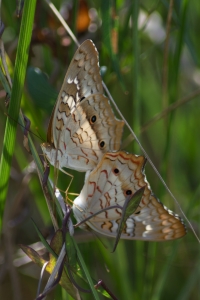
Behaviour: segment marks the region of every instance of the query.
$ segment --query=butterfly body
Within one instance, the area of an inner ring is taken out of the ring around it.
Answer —
[[[86,40],[77,50],[66,74],[60,93],[50,121],[47,136],[47,142],[41,145],[43,151],[52,165],[57,166],[62,170],[64,167],[74,169],[78,171],[86,171],[91,170],[95,167],[102,157],[104,153],[110,150],[119,150],[124,122],[116,119],[112,110],[108,99],[103,94],[103,89],[101,77],[99,72],[98,53],[92,41]]]
[[[175,239],[180,237],[186,234],[185,226],[180,217],[168,209],[153,195],[144,173],[145,158],[142,156],[138,156],[120,151],[114,152],[106,153],[98,165],[87,177],[83,188],[79,196],[74,200],[73,209],[74,214],[78,222],[80,222],[105,208],[115,208],[101,212],[87,221],[85,227],[86,225],[101,234],[112,237],[116,237],[122,213],[122,208],[127,196],[132,195],[141,188],[145,187],[144,192],[139,205],[134,214],[130,215],[126,222],[126,225],[122,233],[121,238],[128,239],[151,240],[161,241]]]

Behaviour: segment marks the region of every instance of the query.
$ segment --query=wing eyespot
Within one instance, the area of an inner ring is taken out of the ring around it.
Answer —
[[[132,194],[132,191],[131,190],[127,190],[126,192],[126,196],[127,194],[128,196]]]
[[[105,147],[105,142],[103,141],[99,141],[99,145],[101,149],[104,149]]]
[[[115,175],[118,175],[119,173],[119,169],[115,168],[113,171]]]
[[[95,115],[91,117],[90,120],[90,124],[94,124],[95,123],[97,118],[96,117]]]

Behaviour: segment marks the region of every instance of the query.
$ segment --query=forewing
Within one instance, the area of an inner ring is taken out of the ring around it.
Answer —
[[[67,118],[69,116],[80,102],[81,101],[92,94],[103,94],[103,90],[102,81],[100,74],[99,65],[99,59],[97,50],[95,46],[91,40],[86,40],[77,50],[72,60],[67,72],[56,103],[49,125],[47,136],[47,141],[50,143],[54,143],[54,146],[57,147],[57,134],[56,130],[57,122],[57,113],[64,111]]]
[[[107,98],[102,95],[95,94],[88,97],[80,103],[72,113],[67,118],[65,114],[65,110],[57,113],[57,130],[59,137],[59,143],[58,147],[62,152],[62,153],[68,157],[68,167],[81,171],[85,171],[93,169],[106,151],[119,149],[123,130],[124,122],[116,119]]]
[[[124,121],[116,119],[116,118],[110,104],[109,100],[103,95],[93,95],[89,97],[80,103],[80,105],[86,113],[86,117],[92,129],[95,133],[96,137],[95,138],[99,146],[99,150],[105,153],[106,152],[114,150],[119,150],[121,143],[122,133],[123,131]],[[84,141],[92,140],[88,136]]]

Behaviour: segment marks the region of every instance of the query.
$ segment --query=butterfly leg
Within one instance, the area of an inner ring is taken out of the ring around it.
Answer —
[[[67,172],[62,169],[62,173],[63,172],[67,175],[71,177],[70,182],[66,190],[65,191],[66,199],[69,200],[70,200],[68,197],[68,193],[69,195],[68,191],[73,181],[74,177],[73,175]]]

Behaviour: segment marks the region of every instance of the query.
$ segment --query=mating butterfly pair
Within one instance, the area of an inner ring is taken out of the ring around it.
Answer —
[[[92,229],[104,235],[115,237],[120,223],[122,211],[115,206],[122,206],[127,198],[144,186],[144,192],[137,210],[128,217],[120,238],[156,241],[161,241],[175,239],[184,236],[186,232],[185,226],[181,218],[168,209],[153,195],[144,173],[145,157],[119,151],[124,122],[116,119],[107,98],[103,94],[103,86],[99,68],[98,53],[92,41],[87,39],[78,49],[73,58],[66,75],[53,112],[48,129],[47,142],[41,145],[43,151],[51,164],[63,171],[64,167],[86,172],[86,179],[80,195],[74,200],[73,211],[78,222],[82,221],[105,208],[116,207],[109,210],[104,210],[90,219],[85,223]]]

